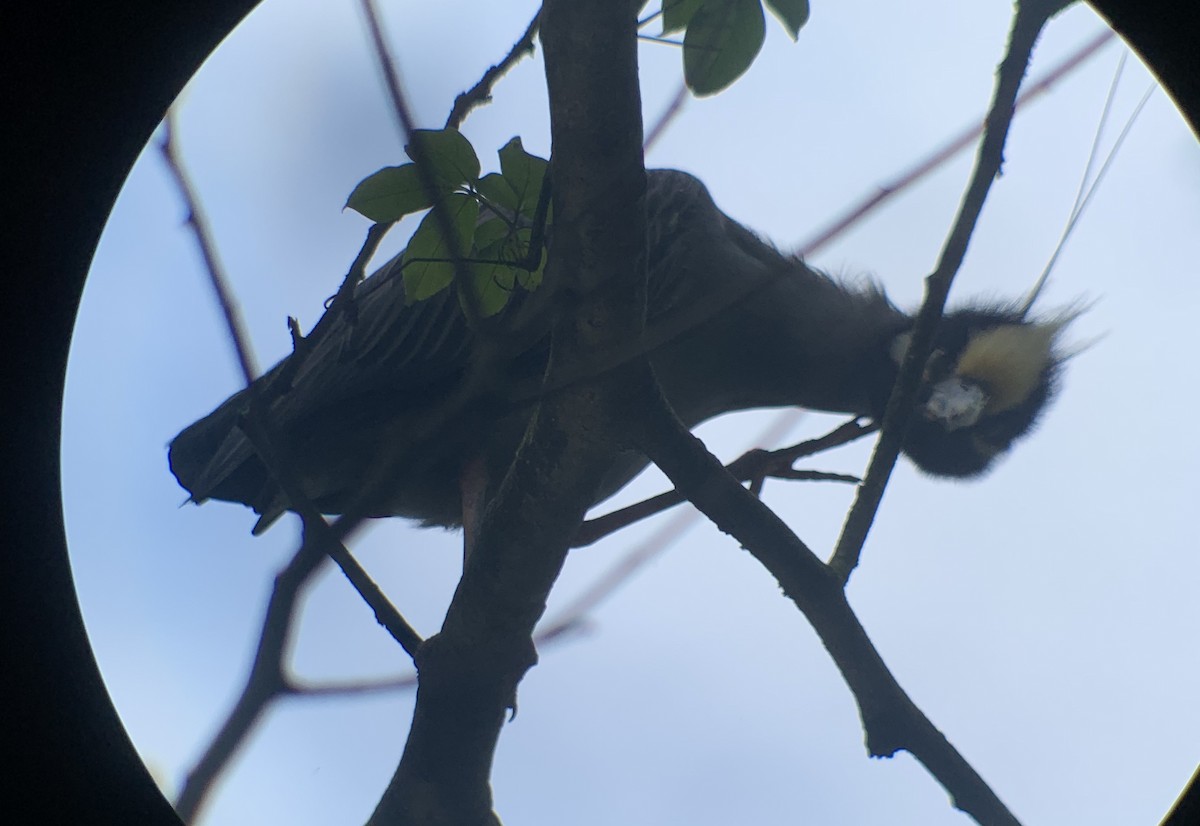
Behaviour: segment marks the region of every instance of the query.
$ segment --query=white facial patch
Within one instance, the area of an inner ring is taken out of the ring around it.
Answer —
[[[988,403],[988,396],[978,384],[965,380],[958,376],[952,376],[935,385],[923,411],[926,418],[942,423],[948,431],[971,426],[977,422]]]
[[[1052,350],[1055,339],[1065,322],[1045,324],[1004,325],[973,335],[955,367],[958,374],[986,385],[992,391],[991,412],[999,412],[1019,405],[1031,394],[1038,384],[1045,369],[1052,360]]]

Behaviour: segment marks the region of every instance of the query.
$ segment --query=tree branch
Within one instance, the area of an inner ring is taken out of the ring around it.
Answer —
[[[728,472],[741,482],[752,482],[752,489],[761,488],[762,481],[767,478],[831,481],[860,483],[860,478],[844,475],[795,470],[790,466],[797,460],[850,442],[874,432],[878,429],[875,425],[862,425],[856,419],[842,425],[824,436],[775,450],[752,449],[725,467]],[[573,548],[585,547],[640,520],[661,512],[687,500],[683,494],[675,489],[584,522],[572,543]]]
[[[955,806],[985,824],[1017,824],[1016,820],[986,783],[908,697],[888,669],[847,602],[841,580],[808,549],[767,506],[742,487],[674,416],[656,390],[649,388],[637,401],[637,443],[699,510],[750,552],[775,578],[812,625],[854,695],[860,711],[869,754],[889,757],[902,748],[913,754],[950,793]]]
[[[538,30],[541,9],[534,15],[523,34],[500,62],[491,66],[471,89],[458,95],[445,124],[447,128],[459,128],[473,109],[490,101],[492,90],[496,82],[524,57],[533,53],[533,42]]]
[[[574,535],[622,436],[613,416],[614,398],[624,391],[621,372],[544,400],[538,405],[520,450],[484,515],[479,536],[440,632],[423,645],[416,662],[420,677],[412,725],[400,764],[369,822],[373,824],[453,825],[495,824],[489,780],[491,762],[505,714],[516,707],[516,685],[537,659],[531,637]],[[606,0],[551,0],[544,5],[541,20],[551,111],[555,231],[546,276],[578,298],[578,307],[554,329],[548,378],[587,360],[590,353],[637,334],[644,314],[645,223],[640,111],[636,63],[635,3]]]
[[[300,591],[306,586],[327,554],[332,557],[384,626],[411,656],[422,641],[348,551],[305,495],[287,461],[272,448],[267,407],[254,383],[256,370],[238,309],[218,260],[216,244],[179,152],[169,110],[160,147],[188,212],[188,222],[204,259],[207,274],[222,307],[230,339],[234,344],[248,389],[250,403],[241,424],[268,469],[303,518],[304,543],[278,576],[269,602],[250,674],[237,703],[186,779],[175,806],[182,819],[194,820],[219,776],[272,700],[288,692],[283,664]],[[374,226],[334,303],[344,307],[349,299],[346,285],[362,270],[386,228]]]
[[[951,284],[962,262],[991,185],[1001,170],[1004,146],[1015,109],[1017,94],[1038,36],[1049,17],[1061,9],[1062,0],[1020,0],[1014,16],[1007,52],[999,67],[996,86],[972,176],[934,272],[926,280],[926,297],[914,325],[911,341],[887,406],[879,438],[863,484],[858,492],[830,562],[832,571],[846,583],[856,565],[904,440],[925,366],[932,352],[934,339]]]
[[[244,380],[249,385],[258,374],[240,310],[228,285],[228,278],[220,262],[216,247],[207,228],[207,220],[193,186],[180,157],[174,136],[176,113],[173,107],[168,110],[163,122],[160,150],[168,168],[178,187],[188,212],[186,220],[198,245],[213,290],[223,314]]]

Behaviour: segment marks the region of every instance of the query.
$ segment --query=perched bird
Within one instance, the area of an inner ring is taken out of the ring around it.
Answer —
[[[352,505],[361,515],[410,517],[428,525],[457,526],[463,521],[461,486],[464,473],[482,467],[484,478],[498,483],[522,436],[548,355],[549,320],[544,318],[489,366],[481,383],[471,369],[485,346],[468,326],[452,290],[407,306],[397,257],[356,287],[352,311],[320,323],[306,353],[290,355],[256,381],[280,449],[287,453],[309,499],[325,514],[341,513]],[[703,183],[680,171],[648,171],[648,300],[645,345],[667,398],[688,428],[727,411],[789,406],[881,418],[909,339],[914,318],[896,308],[876,285],[846,285],[779,251],[717,209]],[[923,470],[938,476],[977,477],[1033,426],[1055,393],[1064,357],[1057,341],[1071,314],[1047,321],[1028,320],[1015,304],[961,309],[944,316],[903,452]],[[170,470],[198,504],[210,498],[244,503],[263,516],[254,530],[263,530],[290,505],[238,423],[250,398],[244,389],[180,433],[169,446]],[[623,487],[647,464],[644,456],[618,455],[596,501]]]

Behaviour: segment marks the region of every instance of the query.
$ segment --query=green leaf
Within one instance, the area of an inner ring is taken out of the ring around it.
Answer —
[[[490,173],[478,181],[475,185],[477,191],[494,206],[504,208],[514,215],[518,212],[518,198],[512,187],[504,176],[498,173]]]
[[[809,18],[810,10],[808,0],[764,0],[766,6],[779,20],[792,39],[797,39],[799,29],[804,26]]]
[[[531,219],[535,217],[537,205],[548,166],[548,162],[544,159],[526,152],[519,137],[514,137],[498,151],[502,175],[512,189],[516,196],[515,212]]]
[[[406,215],[430,207],[431,202],[425,189],[421,184],[415,165],[410,163],[399,166],[383,168],[361,181],[353,190],[346,203],[346,207],[353,209],[376,223],[394,222]]]
[[[765,36],[765,20],[760,0],[705,0],[690,21],[685,35],[683,53],[685,82],[696,96],[712,95],[728,87],[747,70],[761,49]]]
[[[472,275],[471,283],[477,297],[479,309],[485,317],[502,310],[519,287],[528,290],[535,289],[542,281],[546,257],[544,248],[540,249],[536,266],[532,272],[526,268],[532,229],[527,227],[520,228],[514,233],[501,221],[497,219],[485,222],[477,228],[471,258],[477,259],[470,264]]]
[[[422,220],[403,254],[402,265],[406,300],[410,303],[431,297],[447,287],[454,279],[454,266],[451,259],[451,249],[440,229],[435,211],[431,210]],[[467,255],[471,247],[471,240],[478,216],[479,205],[475,199],[467,195],[455,193],[446,196],[442,202],[452,225],[456,242],[454,246],[463,255]]]
[[[508,302],[514,291],[519,268],[509,264],[497,263],[482,264],[474,263],[471,267],[472,275],[471,286],[477,297],[479,310],[482,316],[487,317],[499,312]],[[502,239],[477,251],[473,256],[484,259],[505,260],[506,239]]]
[[[439,187],[449,191],[477,179],[480,172],[480,162],[470,142],[456,129],[449,128],[440,130],[414,130],[411,143],[405,147],[405,152],[415,163],[422,153]]]
[[[506,240],[509,235],[509,226],[502,218],[490,218],[477,225],[474,232],[473,246],[477,251],[494,244]],[[472,257],[488,257],[486,256],[476,256],[473,252]]]
[[[665,35],[680,31],[686,28],[696,11],[705,0],[662,0],[662,34]]]

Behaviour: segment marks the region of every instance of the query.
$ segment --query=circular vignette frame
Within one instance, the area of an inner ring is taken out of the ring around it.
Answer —
[[[176,95],[221,40],[257,5],[257,0],[209,0],[204,4],[133,0],[104,4],[74,0],[48,3],[19,0],[6,9],[6,25],[0,32],[0,105],[5,113],[0,271],[4,289],[2,420],[3,518],[4,573],[0,578],[0,654],[3,658],[0,735],[12,764],[3,781],[5,809],[39,823],[178,825],[179,819],[156,787],[123,728],[105,688],[90,647],[73,586],[63,525],[59,448],[62,398],[68,349],[84,280],[107,217],[135,160]],[[1090,0],[1093,5],[1153,69],[1198,136],[1200,129],[1200,6],[1194,0]],[[1200,823],[1200,781],[1197,775],[1164,824]]]

